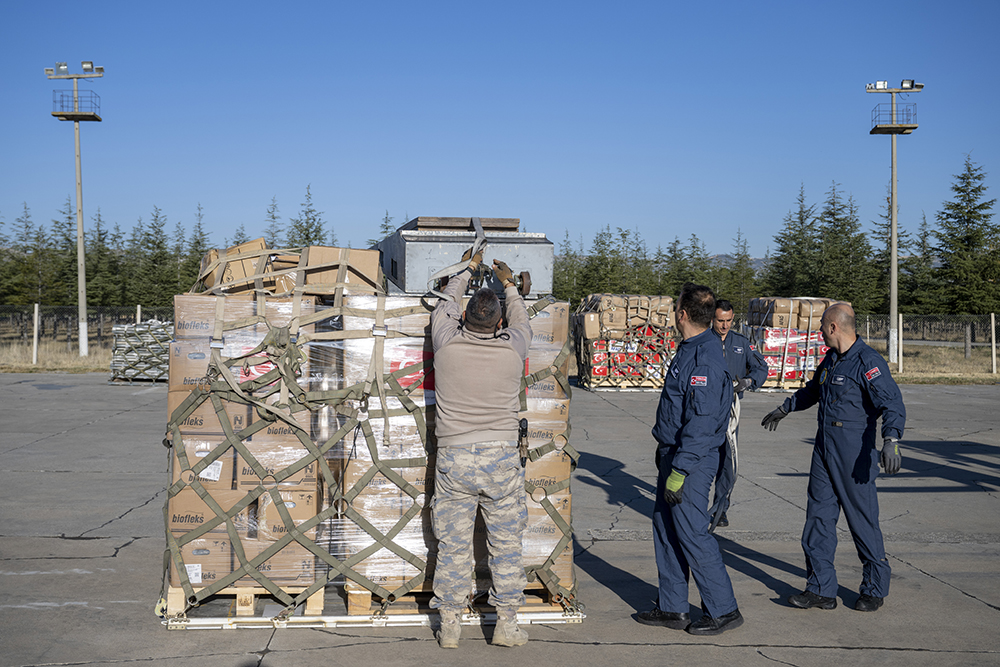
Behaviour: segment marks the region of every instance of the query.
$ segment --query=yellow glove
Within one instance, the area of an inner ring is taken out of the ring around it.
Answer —
[[[515,285],[513,273],[509,266],[504,262],[494,259],[493,262],[493,269],[495,277],[506,287]]]

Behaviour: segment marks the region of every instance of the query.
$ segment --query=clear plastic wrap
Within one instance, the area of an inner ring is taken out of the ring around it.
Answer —
[[[424,298],[379,296],[341,289],[334,298],[185,295],[177,296],[177,339],[171,346],[168,440],[173,448],[166,521],[172,557],[169,584],[216,591],[220,586],[260,586],[251,571],[282,587],[343,580],[335,571],[346,566],[366,581],[360,585],[374,592],[410,588],[421,575],[427,576],[423,588],[429,591],[436,545],[430,522],[429,500],[434,485],[434,395],[429,323],[435,301]],[[569,479],[575,453],[569,445],[567,362],[568,303],[540,303],[526,370],[539,374],[556,389],[526,392],[530,447],[538,449],[526,472],[532,497],[524,546],[526,566],[542,567],[558,545],[564,543],[546,579],[573,590]],[[485,543],[479,540],[476,553],[485,553]]]

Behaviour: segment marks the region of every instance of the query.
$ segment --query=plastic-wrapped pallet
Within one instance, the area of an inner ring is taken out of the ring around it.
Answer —
[[[126,325],[116,325],[112,328],[113,340],[111,367],[112,381],[125,380],[166,380],[168,373],[168,347],[173,335],[172,322],[149,321]]]
[[[755,348],[763,355],[768,367],[768,379],[763,386],[791,389],[803,386],[812,376],[828,349],[819,330],[823,313],[830,306],[836,303],[847,303],[829,299],[810,297],[782,298],[773,297],[761,297],[750,301],[746,332]]]
[[[372,595],[388,603],[410,592],[430,589],[436,545],[430,526],[429,505],[434,469],[434,381],[428,322],[437,298],[387,296],[372,252],[320,247],[284,252],[254,247],[228,250],[206,259],[200,285],[208,291],[176,296],[177,338],[171,347],[168,438],[174,452],[165,515],[168,546],[168,615],[182,614],[213,595],[244,591],[275,596],[289,609],[305,601],[308,613],[321,613],[325,585],[346,581],[349,610],[367,613]],[[529,305],[534,333],[522,395],[523,414],[532,425],[526,488],[530,496],[525,552],[530,584],[571,606],[575,595],[569,478],[577,455],[569,444],[568,304],[544,300]],[[477,540],[477,585],[484,585],[485,540]]]
[[[574,335],[576,339],[578,376],[582,385],[591,388],[662,388],[664,373],[677,346],[671,337],[674,317],[672,297],[631,295],[595,294],[585,298],[574,314]]]

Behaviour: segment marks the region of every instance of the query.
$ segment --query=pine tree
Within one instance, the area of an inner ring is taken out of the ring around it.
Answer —
[[[943,294],[943,287],[938,280],[934,266],[935,258],[933,243],[934,232],[930,228],[925,215],[923,215],[917,236],[911,247],[914,253],[900,270],[899,287],[899,307],[901,312],[924,314],[939,313],[943,312],[942,300]]]
[[[110,233],[105,228],[99,207],[87,232],[86,254],[87,258],[87,296],[88,304],[94,306],[107,306],[120,305],[122,287],[118,273],[118,260],[111,245]]]
[[[818,218],[820,237],[820,263],[819,294],[794,294],[790,296],[819,296],[851,302],[856,312],[871,312],[876,299],[876,276],[871,260],[871,246],[862,230],[853,198],[844,199],[835,182],[829,190],[827,199]]]
[[[173,294],[182,293],[191,285],[191,282],[186,282],[183,275],[183,267],[186,257],[186,232],[184,227],[179,220],[175,225],[174,232],[171,239],[170,255],[170,259],[173,270]]]
[[[891,215],[890,211],[891,201],[887,188],[886,202],[878,221],[873,221],[874,229],[870,234],[873,251],[872,264],[875,279],[872,296],[872,313],[888,313],[890,304],[891,255]],[[902,283],[901,276],[908,271],[911,260],[908,256],[912,242],[911,235],[897,223],[897,266],[900,279],[899,287]]]
[[[746,238],[742,236],[740,228],[738,228],[733,247],[733,259],[724,275],[719,296],[732,302],[737,313],[747,313],[749,306],[749,300],[758,294],[758,289]]]
[[[581,281],[585,294],[602,293],[621,293],[622,267],[617,257],[619,253],[615,246],[610,225],[598,231],[592,244],[591,251],[584,260],[581,270]]]
[[[395,232],[395,228],[392,223],[393,217],[389,216],[388,210],[386,210],[385,215],[381,221],[379,229],[379,237],[368,239],[367,243],[370,248],[373,247],[382,240]]]
[[[704,243],[698,238],[696,234],[692,234],[689,239],[687,249],[686,249],[689,272],[688,280],[699,284],[711,286],[712,278],[712,267]]]
[[[225,243],[226,247],[232,247],[246,242],[250,240],[250,238],[246,232],[244,223],[241,223],[236,229],[232,238],[228,239]]]
[[[981,314],[1000,310],[1000,232],[991,222],[994,199],[984,200],[987,188],[984,182],[986,175],[983,169],[966,156],[963,173],[956,175],[951,189],[955,196],[955,200],[944,202],[942,210],[937,213],[938,230],[936,251],[942,264],[935,273],[944,287],[944,305],[951,313]]]
[[[624,288],[626,293],[647,295],[656,293],[658,285],[657,277],[653,270],[653,261],[637,227],[628,237],[628,242],[625,248],[626,261],[625,266],[625,283]],[[620,235],[623,231],[619,229]]]
[[[51,220],[52,226],[51,242],[54,246],[46,249],[53,261],[51,268],[52,282],[49,286],[46,299],[53,305],[72,305],[76,303],[78,279],[76,229],[76,221],[71,199],[67,196],[64,205],[59,211],[59,217]]]
[[[10,276],[10,270],[11,254],[10,241],[4,228],[6,224],[1,213],[0,216],[0,304],[4,304],[9,303],[7,292],[7,286]]]
[[[790,211],[784,219],[782,229],[774,238],[776,249],[769,261],[762,282],[763,290],[771,296],[786,297],[808,295],[817,291],[820,271],[819,246],[819,236],[816,226],[815,210],[816,206],[807,204],[804,186],[800,186],[799,194],[796,200],[797,206],[795,212]]]
[[[172,254],[168,246],[168,238],[165,232],[167,219],[159,208],[154,206],[152,215],[149,222],[144,228],[139,241],[139,261],[141,269],[138,276],[138,282],[135,289],[135,303],[149,307],[170,306],[176,290],[176,270],[171,264]]]
[[[50,241],[43,226],[34,224],[29,207],[25,201],[22,213],[15,221],[14,236],[11,241],[10,272],[7,290],[8,302],[13,305],[29,305],[35,303],[46,305],[54,305],[47,300],[48,284],[52,274],[49,249]]]
[[[283,237],[284,229],[283,225],[280,221],[281,217],[278,214],[278,206],[276,202],[276,196],[273,196],[265,215],[265,226],[263,234],[267,247],[276,249],[279,248],[280,241]]]
[[[286,243],[287,247],[301,247],[313,245],[323,245],[327,239],[324,229],[325,223],[322,218],[322,212],[316,210],[313,205],[311,191],[311,186],[307,185],[305,196],[305,200],[301,205],[299,217],[289,219],[290,224],[287,230]],[[331,232],[332,244],[336,244],[336,236]]]
[[[687,253],[681,244],[680,239],[676,237],[668,247],[666,254],[662,258],[658,255],[656,262],[663,267],[660,283],[660,294],[672,296],[676,298],[685,283],[692,280],[692,273]]]
[[[573,247],[568,230],[566,230],[563,240],[560,244],[558,253],[554,256],[553,267],[553,296],[559,300],[568,301],[574,308],[581,299],[587,295],[583,293],[581,281],[581,270],[583,263],[582,252],[577,252]]]
[[[186,291],[197,281],[200,271],[202,259],[211,247],[210,235],[204,230],[203,209],[199,202],[195,216],[195,222],[187,242],[186,249],[181,266],[181,281],[179,285],[179,293]]]
[[[142,303],[146,292],[145,287],[143,240],[146,234],[146,228],[141,216],[133,226],[127,239],[123,240],[121,259],[121,272],[124,288],[125,305],[149,305]]]

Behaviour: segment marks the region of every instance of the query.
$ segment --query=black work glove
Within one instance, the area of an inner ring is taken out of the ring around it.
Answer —
[[[506,287],[515,284],[514,282],[513,273],[509,266],[504,262],[494,259],[493,262],[493,269],[495,277]]]
[[[735,383],[734,391],[737,393],[741,393],[747,390],[752,386],[753,382],[752,378],[740,378]]]
[[[784,410],[783,406],[780,406],[763,417],[761,423],[762,427],[771,431],[776,430],[778,424],[788,413]]]
[[[474,271],[475,271],[483,260],[483,253],[481,249],[473,256],[471,246],[462,256],[462,261],[469,261],[468,267]]]
[[[686,478],[685,474],[673,468],[665,483],[664,490],[664,498],[667,503],[671,505],[676,505],[682,503],[683,487]]]
[[[880,457],[881,464],[886,474],[893,475],[900,471],[902,459],[899,447],[898,440],[893,438],[884,438]]]

